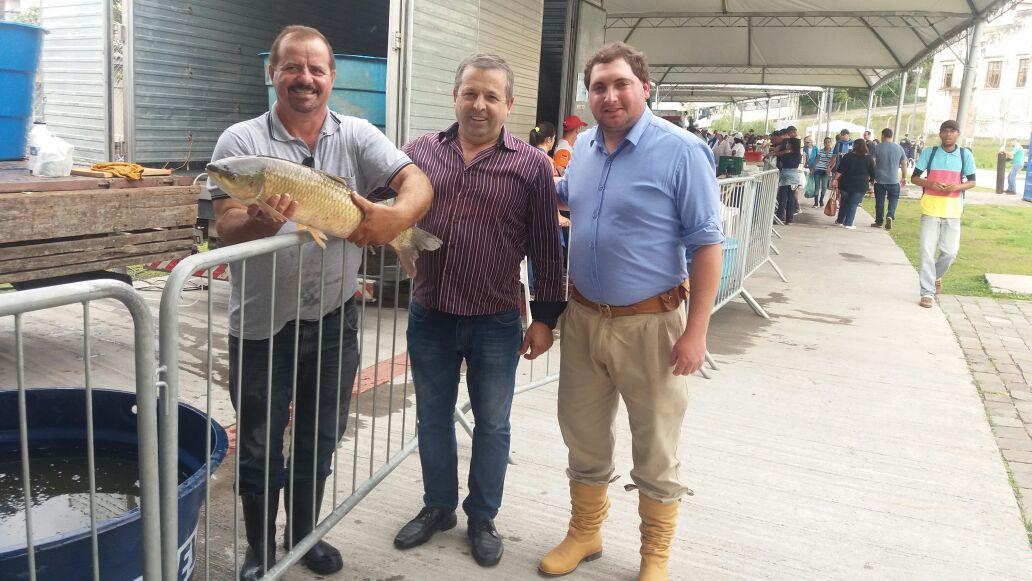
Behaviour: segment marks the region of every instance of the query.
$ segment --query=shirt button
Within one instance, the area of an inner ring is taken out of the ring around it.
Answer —
[[[600,185],[598,188],[599,192],[600,191],[604,190],[604,186]]]
[[[593,242],[591,243],[589,243],[589,248],[594,249],[595,247],[595,243]]]

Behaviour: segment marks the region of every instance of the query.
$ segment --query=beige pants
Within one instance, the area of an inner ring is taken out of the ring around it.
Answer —
[[[681,427],[688,400],[685,376],[674,376],[670,360],[671,349],[686,327],[684,309],[676,309],[667,313],[606,318],[591,308],[571,300],[561,320],[561,358],[558,405],[559,424],[569,452],[569,478],[585,484],[597,485],[609,482],[615,472],[613,423],[618,409],[618,397],[622,397],[628,412],[632,438],[633,469],[630,476],[641,492],[660,502],[673,502],[689,492],[679,480],[677,453]]]

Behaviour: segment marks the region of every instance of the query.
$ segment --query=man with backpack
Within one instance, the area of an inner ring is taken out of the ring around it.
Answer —
[[[960,134],[958,122],[948,119],[940,125],[940,145],[923,150],[916,164],[911,181],[915,185],[923,187],[923,194],[921,200],[920,267],[919,276],[921,297],[919,303],[921,307],[929,308],[933,307],[935,296],[941,291],[941,280],[957,256],[960,242],[961,218],[964,202],[964,192],[975,186],[976,170],[974,156],[970,149],[959,147],[957,143]],[[936,249],[940,253],[936,259]]]

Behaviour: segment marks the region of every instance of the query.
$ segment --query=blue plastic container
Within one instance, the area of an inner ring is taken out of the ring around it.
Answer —
[[[722,261],[720,283],[718,293],[723,293],[730,282],[734,273],[736,252],[739,246],[739,241],[735,238],[730,236],[726,236],[722,246]]]
[[[209,455],[205,448],[206,418],[198,409],[179,404],[179,463],[178,510],[179,580],[189,579],[193,572],[199,511],[204,502],[205,480],[205,462]],[[39,388],[26,391],[30,454],[49,454],[52,458],[57,450],[84,450],[86,437],[85,390],[77,388]],[[139,507],[97,523],[100,578],[107,580],[135,580],[142,576],[142,531]],[[49,537],[36,539],[35,548],[36,578],[41,581],[68,581],[92,578],[91,536],[88,521],[85,527]],[[133,392],[93,389],[95,444],[97,448],[124,450],[129,457],[137,451],[136,397]],[[20,453],[18,422],[17,389],[0,390],[0,459],[18,458]],[[0,578],[7,580],[29,579],[26,547],[23,539],[19,545],[0,547]],[[213,472],[225,457],[228,441],[224,430],[213,421],[211,428],[211,459]]]
[[[384,132],[386,125],[386,93],[387,59],[378,57],[338,54],[334,56],[336,61],[336,78],[328,104],[331,110],[346,115],[365,119]],[[276,100],[275,90],[268,75],[268,53],[261,53],[270,109]]]
[[[0,21],[0,160],[19,160],[24,157],[27,135],[31,121],[35,78],[40,59],[44,30],[37,26],[14,22]]]

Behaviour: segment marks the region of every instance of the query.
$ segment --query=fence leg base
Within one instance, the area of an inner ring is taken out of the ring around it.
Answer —
[[[773,260],[769,259],[767,261],[775,271],[778,275],[782,281],[782,282],[787,283],[789,282],[787,278],[783,272],[776,264]]]
[[[769,320],[770,316],[746,289],[741,289],[741,296],[757,315]]]
[[[718,366],[717,366],[715,361],[709,352],[707,351],[705,354],[706,361],[707,361],[713,370],[719,370]]]
[[[706,371],[704,366],[699,368],[699,372],[702,376],[703,378],[707,379],[711,379],[711,377]]]
[[[776,255],[780,255],[780,252],[778,248],[772,243],[770,245],[770,250]]]

